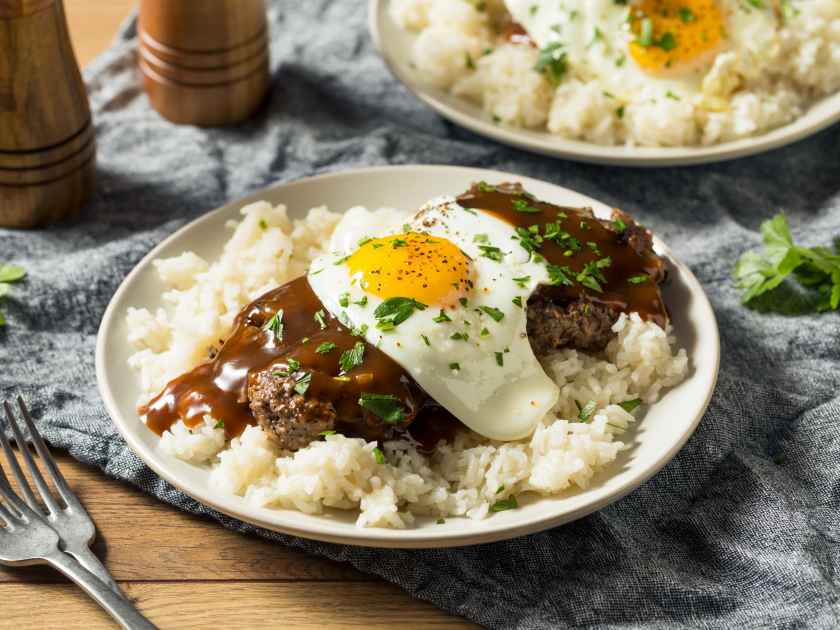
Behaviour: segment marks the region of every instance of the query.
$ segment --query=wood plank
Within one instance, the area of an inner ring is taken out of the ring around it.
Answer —
[[[451,616],[429,604],[413,599],[396,587],[381,583],[356,583],[330,582],[311,584],[276,582],[237,583],[227,584],[185,582],[181,583],[129,583],[124,588],[140,610],[161,628],[202,628],[249,629],[261,627],[305,628],[370,628],[417,627],[445,629],[476,627],[465,620]],[[93,630],[113,627],[108,617],[86,598],[81,591],[69,585],[0,584],[0,599],[3,613],[0,617],[0,630],[19,630],[24,619],[28,628],[64,630]],[[33,606],[34,601],[45,602],[40,606]]]
[[[245,536],[225,529],[215,522],[189,515],[159,501],[124,483],[108,478],[98,470],[75,461],[62,453],[57,457],[61,470],[96,522],[100,533],[94,547],[118,581],[131,580],[163,581],[180,580],[335,580],[339,579],[368,580],[376,579],[358,572],[348,565],[323,559],[251,536]],[[19,581],[52,582],[64,580],[46,567],[11,569],[0,567],[0,582]],[[1,453],[0,460],[6,471],[10,469]]]
[[[97,55],[111,44],[120,23],[128,16],[136,0],[108,0],[104,2],[100,0],[64,0],[65,9],[72,42],[79,65],[83,67]]]

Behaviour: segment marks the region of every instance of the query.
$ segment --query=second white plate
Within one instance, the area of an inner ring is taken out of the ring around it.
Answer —
[[[369,0],[369,26],[374,43],[391,71],[411,92],[445,118],[474,132],[506,144],[538,153],[577,161],[637,167],[650,167],[688,165],[729,160],[763,152],[790,144],[814,134],[840,120],[840,92],[825,98],[817,103],[796,121],[759,136],[704,147],[643,147],[609,146],[568,139],[545,131],[535,131],[497,124],[479,107],[445,92],[423,85],[411,69],[409,63],[413,37],[395,24],[389,15],[388,7],[391,0]]]

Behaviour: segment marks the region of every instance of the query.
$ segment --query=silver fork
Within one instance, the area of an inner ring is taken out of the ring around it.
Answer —
[[[154,626],[134,608],[130,602],[113,591],[71,556],[60,550],[60,537],[44,518],[30,508],[14,493],[4,472],[0,466],[0,551],[0,563],[17,566],[47,563],[63,573],[77,584],[118,622],[124,628],[131,630],[157,630]]]
[[[52,479],[55,487],[66,508],[62,508],[52,495],[24,440],[23,434],[8,401],[3,402],[6,416],[13,433],[15,441],[46,508],[46,513],[37,501],[5,436],[4,432],[0,429],[0,442],[27,505],[34,511],[42,515],[61,537],[61,549],[77,559],[81,565],[96,576],[118,594],[124,595],[108,571],[89,548],[96,535],[94,522],[70,488],[54,461],[38,431],[22,399],[18,397],[17,402],[32,441],[41,461]]]
[[[56,535],[56,555],[50,558],[39,556],[66,574],[78,583],[102,605],[112,612],[89,588],[66,571],[68,562],[79,569],[74,575],[90,576],[105,589],[109,590],[143,621],[146,625],[128,627],[154,628],[129,603],[107,570],[87,546],[94,540],[96,530],[93,521],[71,489],[55,463],[37,429],[22,399],[18,397],[18,405],[34,446],[49,474],[58,493],[66,507],[62,507],[51,493],[49,488],[30,453],[10,404],[6,401],[3,405],[17,445],[32,478],[46,507],[46,514],[38,503],[9,444],[4,432],[0,426],[0,443],[25,500],[25,504],[13,491],[0,465],[0,496],[6,503],[5,513],[0,513],[14,527],[15,523],[5,517],[18,517],[18,526],[24,517],[27,523],[42,523]],[[60,558],[64,564],[57,564],[54,558]]]

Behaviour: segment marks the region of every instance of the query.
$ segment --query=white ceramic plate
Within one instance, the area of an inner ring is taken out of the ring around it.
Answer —
[[[719,341],[715,316],[701,287],[689,269],[677,261],[664,244],[655,238],[656,250],[670,259],[673,267],[672,278],[664,292],[680,347],[686,348],[692,364],[691,376],[649,409],[629,439],[635,443],[614,464],[598,476],[590,488],[553,498],[526,498],[519,509],[498,513],[483,521],[449,517],[444,524],[436,524],[432,518],[408,530],[360,529],[353,524],[358,513],[338,510],[317,517],[290,510],[255,508],[236,496],[219,494],[208,487],[208,471],[164,454],[157,446],[159,439],[141,421],[134,407],[140,393],[135,373],[126,366],[132,350],[126,340],[125,312],[129,306],[155,308],[160,304],[163,287],[150,263],[155,258],[173,256],[190,249],[209,260],[216,259],[230,233],[224,222],[240,218],[239,208],[258,199],[287,205],[291,217],[301,217],[309,208],[324,204],[338,212],[358,204],[373,209],[384,206],[415,209],[433,196],[463,192],[473,181],[520,181],[534,195],[560,205],[593,207],[598,215],[609,216],[608,206],[569,190],[537,180],[495,171],[441,166],[403,166],[372,168],[319,176],[271,187],[205,215],[179,230],[149,253],[128,276],[113,297],[103,317],[97,340],[96,367],[99,388],[107,410],[131,448],[160,476],[193,498],[231,516],[272,530],[331,542],[384,547],[439,547],[488,542],[538,531],[579,518],[620,498],[650,478],[671,459],[691,435],[708,405],[718,375]]]
[[[705,147],[641,147],[607,146],[569,139],[544,131],[527,130],[494,123],[489,115],[479,107],[445,92],[423,85],[409,65],[411,47],[415,37],[397,26],[389,16],[388,7],[391,0],[369,0],[369,25],[373,40],[392,73],[413,93],[442,116],[474,132],[506,144],[538,153],[585,162],[641,167],[688,165],[729,160],[763,152],[789,144],[809,136],[840,120],[840,92],[818,102],[800,118],[789,124],[759,136]]]

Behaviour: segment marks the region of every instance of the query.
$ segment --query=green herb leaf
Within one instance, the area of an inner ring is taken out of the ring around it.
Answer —
[[[497,247],[485,245],[479,245],[479,249],[482,251],[481,255],[497,262],[502,262],[504,254],[501,249]]]
[[[282,341],[284,333],[284,326],[283,322],[284,310],[279,308],[274,315],[269,319],[263,327],[263,329],[271,332],[278,341]]]
[[[512,496],[507,499],[500,500],[491,505],[490,510],[492,512],[499,512],[518,508],[518,503],[515,497]]]
[[[596,401],[591,401],[587,402],[583,407],[576,401],[575,401],[579,411],[578,421],[584,423],[589,422],[593,415],[596,409]]]
[[[296,378],[296,382],[294,388],[295,392],[302,396],[307,392],[311,383],[312,376],[311,372],[304,372]]]
[[[494,321],[499,322],[504,318],[504,313],[497,308],[488,306],[479,306],[480,310],[490,316]]]
[[[425,310],[426,305],[411,298],[401,297],[394,297],[386,300],[379,305],[374,312],[374,317],[378,320],[377,327],[381,330],[390,330],[406,320],[413,314],[415,310]]]
[[[0,282],[5,283],[10,283],[18,281],[25,277],[26,272],[22,267],[10,264],[6,264],[0,263]]]
[[[405,417],[405,413],[400,399],[393,395],[387,394],[363,393],[358,400],[358,404],[364,409],[372,413],[388,424],[396,424],[401,422]]]
[[[316,353],[323,354],[327,354],[333,350],[338,346],[333,342],[323,342],[316,347]]]
[[[295,372],[299,370],[301,366],[300,362],[294,358],[291,357],[286,360],[288,368],[291,372]]]
[[[651,277],[647,274],[641,274],[629,277],[627,281],[631,284],[641,284],[647,282]]]
[[[325,319],[326,315],[325,311],[323,309],[319,309],[313,316],[314,321],[318,324],[321,330],[327,329],[327,324]]]
[[[628,412],[632,412],[642,404],[640,397],[635,399],[619,403],[619,406],[623,409]]]
[[[568,66],[567,54],[563,49],[563,44],[559,42],[552,42],[540,50],[534,70],[544,76],[552,85],[556,86],[560,84],[567,70]]]
[[[346,373],[363,363],[364,359],[365,344],[360,341],[355,343],[352,349],[344,351],[339,358],[339,363],[342,373]]]
[[[449,322],[453,320],[447,315],[443,309],[440,308],[439,315],[433,318],[434,323],[440,323]]]
[[[225,423],[223,419],[221,419],[217,421],[218,422],[214,425],[214,429],[224,429],[225,427]]]
[[[337,433],[337,431],[333,430],[327,430],[319,433],[319,436],[325,437],[331,435],[333,435]]]
[[[453,362],[448,364],[450,365],[448,366],[450,370],[460,370],[460,364],[457,362]]]
[[[350,300],[349,301],[350,294],[347,292],[343,292],[339,297],[339,302],[340,306],[345,307],[345,308],[349,306]]]
[[[495,357],[497,365],[501,367],[502,366],[504,365],[504,356],[502,352],[495,352]]]
[[[520,308],[522,308],[522,298],[521,296],[517,296],[512,299],[512,303]]]
[[[373,452],[374,457],[377,464],[381,465],[385,464],[385,457],[383,451],[379,447],[375,447],[372,452]]]
[[[512,279],[517,283],[517,285],[521,288],[525,288],[530,281],[531,280],[531,276],[527,276],[517,277]]]

